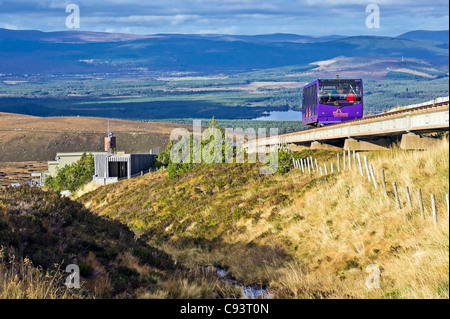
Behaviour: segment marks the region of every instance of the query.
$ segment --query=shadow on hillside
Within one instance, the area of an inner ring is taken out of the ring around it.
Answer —
[[[130,296],[135,289],[153,284],[159,270],[169,271],[177,269],[170,256],[158,249],[149,246],[139,239],[124,225],[117,221],[97,216],[88,210],[81,204],[73,201],[54,192],[44,191],[37,188],[21,187],[17,188],[0,188],[0,244],[3,254],[2,259],[7,260],[12,256],[17,259],[29,258],[34,265],[40,267],[45,271],[64,270],[67,265],[76,264],[80,270],[81,279],[87,282],[87,289],[100,290],[100,297],[108,297],[120,295]],[[145,276],[139,271],[140,268],[147,268]],[[99,283],[103,282],[101,290]]]

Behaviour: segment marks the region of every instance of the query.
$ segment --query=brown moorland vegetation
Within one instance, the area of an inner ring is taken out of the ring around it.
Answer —
[[[175,298],[214,298],[238,296],[240,292],[234,287],[220,280],[211,269],[196,267],[188,269],[176,264],[170,256],[159,249],[149,246],[136,237],[125,225],[111,219],[97,216],[79,204],[54,192],[27,187],[0,188],[0,299],[13,298]],[[81,288],[70,291],[64,286],[64,281],[68,274],[63,271],[68,264],[75,264],[80,268]]]
[[[46,161],[54,159],[57,152],[94,151],[104,151],[103,139],[108,128],[108,124],[117,137],[117,149],[127,152],[147,152],[151,149],[158,147],[163,148],[167,145],[171,131],[176,127],[185,127],[191,131],[191,126],[178,124],[158,122],[149,123],[125,120],[88,117],[39,117],[5,113],[0,113],[0,162]]]
[[[449,229],[445,196],[448,192],[449,164],[449,142],[445,138],[439,146],[426,152],[404,151],[396,147],[388,151],[367,153],[369,163],[374,166],[379,185],[376,189],[353,165],[353,170],[323,176],[319,174],[303,175],[299,169],[283,174],[261,176],[257,165],[237,164],[202,165],[177,178],[167,179],[167,173],[154,173],[99,188],[81,197],[81,201],[96,213],[125,223],[143,240],[159,247],[179,262],[191,267],[213,265],[228,269],[230,274],[242,283],[267,285],[278,298],[449,298]],[[369,289],[365,284],[368,275],[366,267],[374,263],[381,271],[381,283],[379,289]],[[314,155],[322,163],[330,164],[337,157],[334,152],[304,150],[298,156]],[[438,225],[434,224],[431,214],[430,193],[435,194],[437,201]],[[398,209],[393,198],[392,181],[399,186],[402,209]],[[416,196],[419,186],[424,194],[425,216],[421,215]],[[383,195],[379,173],[382,168],[386,171],[388,196]],[[409,208],[405,191],[406,185],[414,192],[413,207]]]
[[[25,182],[30,182],[31,178],[31,172],[36,171],[44,171],[48,169],[47,162],[0,162],[0,187],[5,186],[9,186],[13,183],[18,183],[22,184]]]

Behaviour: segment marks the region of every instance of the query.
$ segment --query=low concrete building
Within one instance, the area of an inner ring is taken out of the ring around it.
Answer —
[[[81,157],[85,153],[94,155],[95,163],[95,170],[94,183],[103,185],[114,182],[123,178],[130,178],[143,172],[148,171],[155,158],[159,152],[159,148],[152,149],[149,153],[137,154],[127,154],[123,151],[115,152],[116,146],[116,138],[112,132],[108,130],[108,132],[104,139],[104,152],[73,152],[57,153],[54,161],[48,161],[48,171],[38,172],[32,172],[32,182],[37,185],[43,186],[47,177],[51,176],[53,177],[57,175],[59,169],[77,162]]]
[[[45,179],[50,176],[55,177],[57,174],[59,169],[61,169],[67,165],[70,165],[78,161],[81,157],[83,153],[95,155],[110,154],[106,152],[92,152],[86,151],[88,152],[59,152],[57,153],[54,161],[48,161],[48,171],[36,171],[31,173],[31,177],[33,185],[43,186],[45,183]],[[122,151],[116,154],[126,154]]]
[[[157,155],[148,153],[141,154],[97,154],[94,156],[95,160],[95,168],[94,183],[97,184],[103,185],[115,182],[121,179],[128,179],[139,175],[149,170],[149,169]]]
[[[88,152],[73,152],[57,153],[55,159],[55,161],[49,161],[48,164],[48,170],[50,174],[52,177],[56,176],[58,169],[60,169],[67,165],[70,165],[78,161],[81,157],[83,153],[95,155],[106,154],[108,154],[108,152],[92,152],[86,151]],[[117,154],[123,154],[126,152],[122,151],[121,152],[117,152]]]
[[[43,186],[45,183],[45,179],[50,176],[50,175],[49,171],[35,171],[31,173],[31,181],[32,185]]]

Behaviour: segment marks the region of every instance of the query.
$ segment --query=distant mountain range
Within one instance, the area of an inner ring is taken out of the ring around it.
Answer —
[[[195,72],[199,74],[224,73],[233,73],[291,65],[309,63],[338,56],[353,57],[361,56],[374,57],[400,57],[421,59],[435,65],[447,65],[449,57],[448,42],[449,31],[412,31],[396,37],[364,36],[347,37],[338,35],[322,36],[307,36],[291,34],[248,35],[176,34],[139,35],[78,31],[44,32],[0,29],[0,74],[63,74],[161,72]]]
[[[411,31],[398,36],[400,38],[415,40],[428,40],[445,43],[449,44],[449,32],[448,30],[440,31],[433,31],[418,30],[414,31]]]
[[[314,43],[331,41],[339,39],[345,38],[345,36],[336,35],[324,36],[311,36],[292,34],[278,33],[273,34],[257,35],[225,35],[219,34],[159,34],[159,36],[175,37],[179,38],[198,39],[203,39],[219,41],[241,41],[245,42],[268,43],[288,42],[297,43]]]

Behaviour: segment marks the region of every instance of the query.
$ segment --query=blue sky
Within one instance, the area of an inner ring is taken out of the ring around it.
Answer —
[[[0,0],[0,28],[17,29],[33,29],[45,31],[57,31],[66,30],[65,21],[68,14],[64,11],[68,4],[74,3],[80,7],[81,31],[99,31],[144,34],[167,33],[200,33],[245,34],[290,33],[309,35],[383,35],[394,36],[412,30],[447,30],[449,21],[449,6],[447,0],[415,0],[411,1],[397,0],[360,1],[354,0],[217,0],[128,0],[70,0]],[[380,12],[380,28],[366,29],[366,6],[371,3],[378,5]]]

